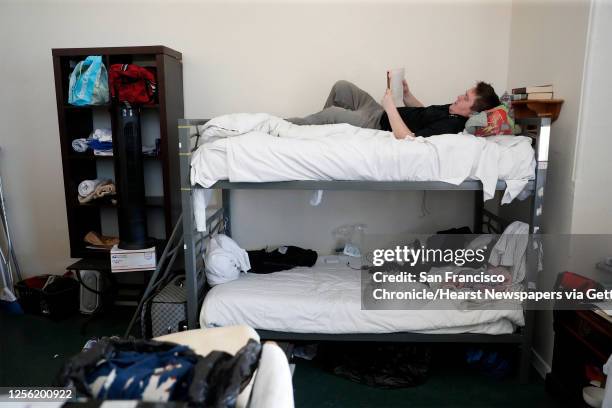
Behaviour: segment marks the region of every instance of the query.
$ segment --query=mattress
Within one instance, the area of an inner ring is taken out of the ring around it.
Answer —
[[[201,310],[200,321],[202,327],[213,327],[245,324],[258,329],[296,333],[323,333],[327,334],[412,332],[423,333],[461,333],[506,334],[513,333],[516,327],[524,325],[523,310],[466,310],[449,307],[445,310],[436,310],[423,304],[419,310],[361,310],[361,271],[342,264],[326,264],[322,257],[313,268],[299,268],[265,275],[247,274],[234,281],[213,287],[206,296]]]
[[[505,180],[508,186],[501,203],[510,202],[520,194],[528,181],[535,177],[535,160],[530,138],[522,136],[497,136],[486,138],[465,134],[440,135],[410,140],[396,140],[390,132],[359,128],[345,124],[310,126],[297,126],[270,116],[235,114],[214,119],[210,127],[202,129],[204,143],[192,156],[191,182],[208,188],[221,179],[236,182],[268,182],[298,180],[358,180],[381,181],[442,181],[457,185],[468,179],[482,181],[485,200],[493,197],[497,180]],[[239,130],[227,130],[236,126]]]

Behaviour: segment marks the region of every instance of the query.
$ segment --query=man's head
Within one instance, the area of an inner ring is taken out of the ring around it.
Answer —
[[[475,112],[479,112],[493,108],[500,105],[500,101],[492,86],[490,84],[480,81],[473,87],[469,89],[463,94],[458,96],[454,103],[449,108],[450,113],[466,117]]]

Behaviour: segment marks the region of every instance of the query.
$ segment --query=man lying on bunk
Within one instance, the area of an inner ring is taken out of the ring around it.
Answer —
[[[406,106],[397,108],[394,103],[391,90],[387,89],[381,105],[374,100],[368,93],[348,81],[341,80],[335,83],[322,111],[303,118],[291,118],[287,120],[298,125],[314,125],[340,123],[348,123],[355,126],[392,131],[397,139],[419,136],[426,137],[441,134],[457,133],[462,131],[470,114],[494,108],[500,104],[499,98],[490,84],[481,81],[461,95],[460,94],[452,104],[424,106],[410,91],[407,82],[403,80],[403,99]]]

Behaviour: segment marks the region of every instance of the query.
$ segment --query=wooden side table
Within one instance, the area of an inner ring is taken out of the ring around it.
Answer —
[[[592,366],[601,369],[612,353],[612,319],[599,310],[554,311],[554,327],[555,335],[552,368],[546,379],[546,385],[548,390],[556,395],[561,396],[567,405],[580,407],[585,406],[582,397],[582,387],[589,385],[589,380],[586,375],[586,366]]]
[[[550,100],[524,100],[512,101],[512,107],[514,111],[515,118],[519,119],[533,117],[551,117],[551,121],[554,122],[558,117],[564,100],[560,99],[554,99]]]

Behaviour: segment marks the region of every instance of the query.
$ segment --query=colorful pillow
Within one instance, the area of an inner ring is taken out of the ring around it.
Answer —
[[[477,136],[486,137],[496,135],[514,135],[514,121],[509,112],[507,107],[503,104],[494,108],[471,116],[466,123],[466,131]]]

